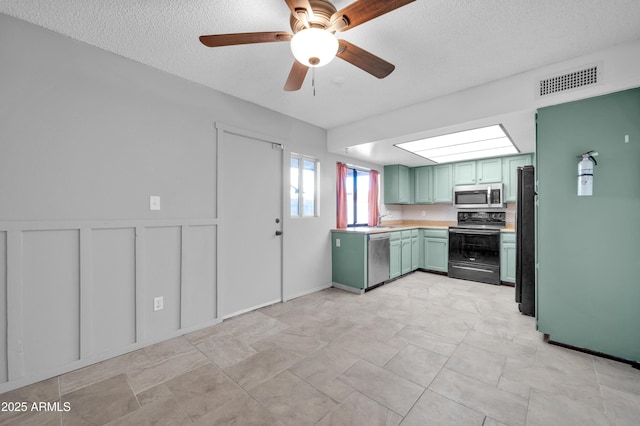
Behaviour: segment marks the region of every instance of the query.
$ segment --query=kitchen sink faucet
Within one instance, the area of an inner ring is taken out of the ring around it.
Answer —
[[[378,219],[377,224],[378,227],[381,226],[381,219],[385,217],[392,217],[392,215],[390,214],[386,214],[384,215],[378,215]]]

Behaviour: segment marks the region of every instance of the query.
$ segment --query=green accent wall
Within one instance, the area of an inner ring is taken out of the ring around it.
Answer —
[[[538,270],[537,283],[537,318],[539,331],[550,335],[551,340],[635,361],[640,360],[640,210],[640,88],[539,109],[537,119],[538,234],[537,239]],[[594,172],[593,197],[577,197],[577,156],[590,150],[599,152]],[[629,135],[629,142],[625,144],[625,135]]]

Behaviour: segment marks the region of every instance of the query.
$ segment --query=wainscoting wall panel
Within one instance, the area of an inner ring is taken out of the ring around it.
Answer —
[[[40,374],[57,367],[70,364],[80,359],[80,231],[72,230],[59,230],[27,231],[22,234],[22,331],[17,350],[23,353],[23,371]]]
[[[7,350],[7,232],[0,232],[0,383],[5,383],[8,379]]]
[[[91,294],[88,318],[90,331],[86,337],[92,341],[87,344],[89,354],[97,354],[118,348],[123,348],[136,342],[135,253],[135,228],[125,228],[121,229],[99,229],[91,230],[91,275],[90,280]],[[83,283],[83,288],[88,287],[89,283]]]
[[[219,322],[217,279],[217,219],[183,220],[84,222],[0,222],[0,393],[66,372]],[[163,310],[154,311],[153,299],[161,296],[164,300]]]
[[[182,297],[181,324],[183,328],[191,327],[214,320],[217,316],[216,268],[217,268],[216,255],[216,243],[217,239],[216,226],[190,226],[183,227],[182,240]]]
[[[145,282],[141,307],[144,318],[144,339],[152,339],[168,335],[173,331],[180,330],[180,290],[181,268],[181,227],[155,227],[144,229],[144,252],[142,253]],[[154,311],[154,301],[156,297],[163,297],[163,310]]]

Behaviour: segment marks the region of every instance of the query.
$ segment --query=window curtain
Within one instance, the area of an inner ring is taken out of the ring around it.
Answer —
[[[369,183],[368,206],[368,226],[377,226],[378,222],[379,210],[379,202],[378,198],[379,192],[379,172],[375,170],[371,170],[369,173]]]
[[[337,163],[336,172],[337,194],[337,211],[336,222],[339,229],[347,228],[347,192],[346,187],[347,165],[343,163]]]

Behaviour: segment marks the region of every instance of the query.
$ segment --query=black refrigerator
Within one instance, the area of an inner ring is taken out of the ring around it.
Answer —
[[[535,195],[535,172],[533,166],[517,167],[517,196],[516,219],[516,269],[515,300],[519,305],[519,309],[522,314],[535,316]]]

